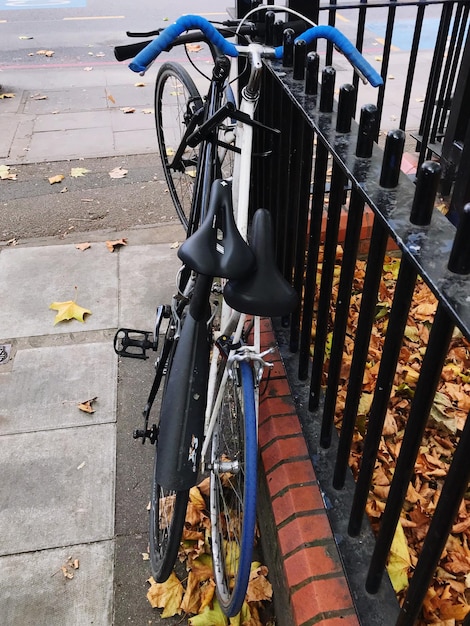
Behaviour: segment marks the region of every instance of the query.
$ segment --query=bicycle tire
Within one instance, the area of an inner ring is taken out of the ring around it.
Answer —
[[[246,362],[241,362],[238,371],[240,376],[238,381],[229,376],[226,384],[217,422],[212,437],[210,486],[211,542],[213,565],[217,596],[224,613],[230,617],[239,613],[244,602],[251,568],[256,520],[257,456],[257,441],[255,399],[252,367]]]
[[[187,229],[188,225],[194,189],[194,184],[199,155],[199,146],[192,148],[188,147],[180,164],[180,170],[172,169],[170,165],[172,156],[180,144],[189,123],[194,114],[203,106],[203,100],[193,80],[187,71],[179,63],[167,62],[162,65],[158,73],[155,88],[155,119],[158,145],[164,173],[170,195],[181,223]]]
[[[157,481],[158,447],[158,441],[155,446],[155,452],[150,502],[149,531],[149,553],[152,576],[156,582],[161,583],[166,581],[173,570],[177,558],[184,525],[189,494],[189,490],[177,491],[164,489]],[[170,370],[177,344],[176,338],[171,348],[166,365],[166,374],[164,383],[163,394],[165,394],[168,380],[168,374]]]
[[[187,505],[189,497],[189,491],[172,491],[164,489],[156,480],[156,473],[158,457],[156,450],[152,484],[150,515],[149,552],[152,576],[156,582],[161,583],[166,581],[172,572],[177,558],[185,521]]]

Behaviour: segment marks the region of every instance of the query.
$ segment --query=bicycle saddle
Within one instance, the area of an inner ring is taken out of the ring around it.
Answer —
[[[224,289],[224,297],[229,306],[240,312],[259,316],[274,317],[287,315],[295,309],[298,303],[298,297],[296,292],[282,275],[278,269],[275,261],[273,243],[271,214],[265,209],[258,209],[253,217],[251,246],[256,258],[256,271],[239,280],[229,280]]]
[[[255,267],[255,258],[252,251],[239,232],[234,219],[232,205],[232,186],[230,181],[218,179],[214,181],[212,185],[207,214],[201,227],[186,240],[178,250],[178,257],[191,269],[200,274],[222,278],[240,278],[248,274]]]

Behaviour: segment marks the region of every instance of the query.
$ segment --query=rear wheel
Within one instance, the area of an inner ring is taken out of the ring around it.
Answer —
[[[199,154],[199,145],[191,149],[188,145],[178,163],[173,163],[175,153],[180,145],[183,137],[195,114],[203,105],[203,101],[194,82],[186,70],[179,64],[170,62],[162,65],[157,76],[155,92],[155,111],[157,138],[164,173],[170,194],[178,215],[184,227],[187,228],[189,219]]]
[[[189,494],[189,490],[179,491],[165,489],[158,482],[157,477],[158,455],[158,442],[155,442],[155,456],[152,481],[150,504],[149,535],[149,552],[152,575],[157,583],[164,582],[170,576],[177,558],[183,531]],[[170,350],[163,348],[160,362],[157,367],[158,373],[161,378],[165,372],[163,395],[166,391],[168,378],[177,344],[177,340],[173,336]],[[165,340],[167,347],[169,342],[168,333],[174,334],[172,324],[175,329],[177,325],[176,320],[171,320]]]
[[[256,518],[257,444],[255,402],[252,367],[247,363],[242,361],[234,371],[234,377],[229,376],[226,383],[217,422],[212,436],[210,502],[212,549],[214,572],[219,603],[228,617],[235,615],[240,611],[245,598],[251,566]]]
[[[189,491],[175,491],[167,490],[160,486],[156,479],[156,472],[158,459],[156,452],[152,486],[150,516],[150,558],[152,575],[156,582],[164,582],[170,576],[177,558],[185,520]]]

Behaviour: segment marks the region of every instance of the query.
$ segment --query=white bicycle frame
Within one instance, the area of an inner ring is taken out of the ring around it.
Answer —
[[[253,137],[253,126],[239,121],[236,128],[235,146],[240,152],[235,151],[232,191],[234,215],[238,229],[244,239],[247,240],[250,184]],[[215,398],[219,352],[213,349],[209,375],[208,390],[205,418],[204,440],[201,457],[202,464],[204,464],[210,443],[213,430],[222,401],[225,387],[236,351],[231,351],[227,360],[221,382]],[[245,53],[248,49],[248,56],[251,69],[250,80],[241,95],[240,111],[253,119],[259,96],[259,81],[262,68],[262,56],[273,56],[273,49],[257,44],[249,44],[249,46],[239,47],[239,51]],[[223,299],[222,304],[220,329],[222,333],[236,323],[232,343],[237,345],[241,338],[247,315],[232,310]],[[262,373],[263,360],[260,345],[260,317],[254,316],[254,337],[253,344],[243,346],[244,354],[241,358],[256,361],[260,364]],[[255,397],[256,417],[258,420],[258,384],[255,380]]]

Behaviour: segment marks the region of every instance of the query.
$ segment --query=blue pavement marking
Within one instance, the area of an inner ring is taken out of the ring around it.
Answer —
[[[66,8],[83,7],[87,6],[87,0],[0,0],[0,10],[36,9]]]
[[[401,50],[406,51],[411,50],[415,25],[415,20],[403,20],[397,19],[395,22],[392,39],[392,44]],[[435,48],[437,34],[439,26],[439,18],[426,18],[423,23],[419,46],[420,50],[431,50]],[[366,28],[379,37],[384,38],[386,30],[386,22],[368,22]]]

